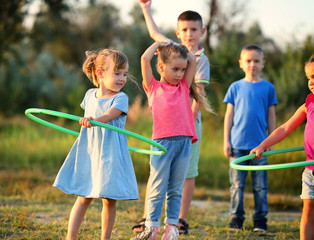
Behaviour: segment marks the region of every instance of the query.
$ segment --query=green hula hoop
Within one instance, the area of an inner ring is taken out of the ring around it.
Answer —
[[[72,135],[78,137],[80,133],[57,125],[56,125],[35,116],[31,114],[34,113],[38,113],[50,115],[58,117],[61,117],[66,118],[72,120],[78,121],[82,118],[81,117],[65,113],[55,111],[51,110],[34,108],[30,108],[25,111],[25,115],[31,119],[39,123],[52,128]],[[91,124],[95,126],[103,127],[126,135],[135,138],[152,145],[160,149],[162,151],[156,151],[144,149],[141,149],[133,147],[129,147],[129,150],[134,152],[153,155],[163,155],[167,153],[167,149],[163,146],[156,142],[152,140],[132,132],[107,124],[99,122],[92,120],[90,120]]]
[[[309,161],[305,161],[289,163],[278,164],[266,165],[252,166],[251,164],[250,166],[244,165],[238,165],[237,163],[252,159],[256,157],[256,154],[251,154],[236,159],[234,160],[230,163],[230,167],[231,167],[238,170],[255,171],[262,170],[275,170],[291,168],[308,166],[313,165],[314,165],[314,160]],[[264,152],[260,155],[264,156],[268,156],[282,153],[286,153],[291,152],[304,150],[304,146],[300,146],[298,147],[294,147],[288,148],[269,151]]]

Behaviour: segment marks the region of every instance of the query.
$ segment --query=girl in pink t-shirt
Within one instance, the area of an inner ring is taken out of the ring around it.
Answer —
[[[256,153],[256,156],[258,156],[271,146],[281,141],[285,138],[298,126],[306,120],[307,120],[304,135],[304,145],[307,156],[307,161],[314,160],[314,86],[314,55],[312,55],[305,65],[305,72],[308,79],[308,86],[311,92],[307,97],[305,103],[301,106],[298,109],[295,113],[289,120],[274,131],[257,147],[251,150],[250,154]],[[314,239],[314,166],[307,166],[304,171],[302,177],[302,193],[300,197],[303,199],[303,210],[300,225],[300,240],[309,239]]]
[[[153,115],[153,140],[154,140],[167,148],[167,153],[161,156],[151,155],[150,160],[150,174],[148,198],[147,203],[147,216],[145,224],[145,230],[133,239],[157,239],[157,235],[160,229],[160,219],[164,200],[166,196],[166,203],[165,232],[162,239],[176,239],[179,234],[177,227],[181,201],[181,195],[188,167],[190,156],[192,143],[198,140],[195,130],[195,125],[190,103],[189,95],[195,72],[196,67],[196,63],[194,54],[188,52],[187,47],[168,41],[166,42],[155,42],[146,50],[141,59],[141,63],[143,82],[143,86],[148,98],[148,103]],[[154,79],[151,66],[151,61],[157,50],[158,56],[157,70],[160,75],[160,82]]]

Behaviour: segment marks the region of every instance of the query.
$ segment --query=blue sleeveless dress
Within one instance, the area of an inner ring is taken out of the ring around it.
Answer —
[[[121,133],[100,127],[85,128],[82,125],[79,136],[72,147],[57,176],[53,185],[66,193],[80,196],[88,198],[107,198],[119,200],[139,199],[136,177],[128,148],[127,136]],[[112,107],[122,111],[121,115],[107,124],[109,124],[124,129],[126,118],[128,111],[128,97],[125,93],[121,92],[107,99],[100,99],[96,98],[96,93],[97,89],[94,88],[87,91],[81,106],[85,111],[84,116],[98,117]]]

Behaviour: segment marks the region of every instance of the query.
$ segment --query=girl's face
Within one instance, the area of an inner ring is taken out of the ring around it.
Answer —
[[[307,64],[305,68],[305,72],[308,79],[308,86],[311,92],[314,94],[314,62],[310,62],[312,63]]]
[[[100,86],[111,92],[117,93],[118,92],[122,89],[125,84],[127,80],[128,70],[129,67],[127,63],[125,66],[126,67],[117,70],[112,67],[109,67],[108,70],[104,71],[101,79]]]
[[[166,64],[162,62],[159,63],[159,70],[161,77],[161,82],[173,85],[177,85],[181,80],[184,76],[187,65],[187,59],[184,59],[180,57],[174,57]]]

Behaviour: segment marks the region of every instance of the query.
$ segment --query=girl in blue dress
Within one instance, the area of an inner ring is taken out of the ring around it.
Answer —
[[[85,111],[84,116],[79,122],[82,126],[79,135],[58,174],[54,183],[54,186],[69,194],[79,195],[72,209],[69,219],[67,239],[76,239],[77,234],[80,226],[88,207],[94,198],[102,198],[103,203],[102,220],[102,231],[101,240],[109,239],[113,228],[116,214],[116,200],[139,199],[136,179],[131,158],[128,149],[127,137],[123,134],[107,129],[100,127],[92,126],[89,120],[93,120],[124,129],[126,118],[128,111],[128,96],[124,93],[120,91],[127,81],[128,69],[128,58],[122,53],[114,50],[104,49],[98,53],[90,52],[86,52],[87,58],[83,65],[83,71],[97,88],[92,88],[87,91],[83,100],[81,106]]]

